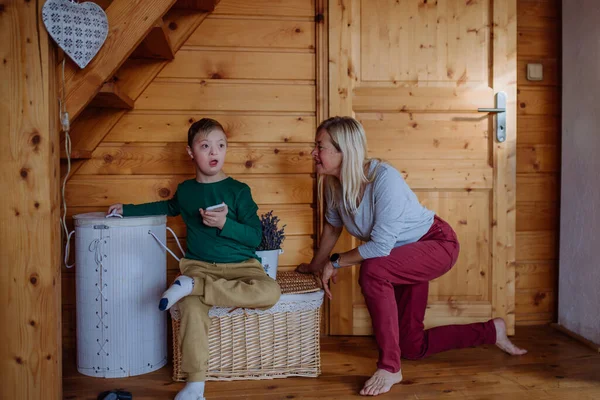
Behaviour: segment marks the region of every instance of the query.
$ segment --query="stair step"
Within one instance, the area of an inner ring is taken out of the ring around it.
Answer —
[[[85,160],[90,159],[92,158],[92,154],[93,152],[89,150],[79,150],[73,149],[70,156],[71,160]],[[66,160],[67,158],[64,149],[62,149],[61,152],[61,157],[60,155],[61,160]]]
[[[213,11],[215,7],[219,2],[221,0],[177,0],[173,8],[185,9],[189,9],[199,11],[204,11],[209,12]]]
[[[116,82],[108,82],[103,84],[103,85],[99,92],[91,102],[90,106],[94,107],[126,109],[133,109],[134,105],[134,100],[121,91],[120,90]]]
[[[170,41],[167,29],[167,27],[162,18],[160,18],[146,37],[131,55],[130,58],[146,58],[166,60],[174,60],[174,53],[175,53]]]

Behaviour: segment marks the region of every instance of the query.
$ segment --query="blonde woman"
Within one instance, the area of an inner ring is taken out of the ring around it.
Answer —
[[[367,144],[364,129],[358,121],[349,117],[333,117],[323,122],[316,131],[316,146],[312,153],[318,174],[324,179],[324,195],[326,203],[325,221],[320,246],[310,263],[297,266],[300,272],[319,272],[327,296],[333,298],[328,286],[330,278],[335,282],[338,269],[361,263],[359,282],[370,314],[379,351],[377,370],[360,391],[361,395],[376,395],[387,392],[402,379],[400,358],[419,359],[443,351],[485,344],[495,344],[510,355],[521,355],[527,352],[512,344],[507,335],[504,320],[498,318],[482,323],[445,326],[424,330],[424,319],[427,302],[429,282],[449,271],[456,261],[459,253],[459,242],[451,226],[422,205],[396,169],[380,160],[367,158]],[[344,226],[350,234],[366,243],[349,251],[338,254],[330,254]]]

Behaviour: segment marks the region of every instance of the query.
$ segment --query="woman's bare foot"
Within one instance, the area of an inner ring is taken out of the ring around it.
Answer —
[[[496,346],[505,352],[511,355],[522,355],[527,353],[527,350],[519,348],[512,343],[509,339],[506,332],[506,324],[502,318],[496,318],[493,320],[496,331]]]
[[[398,383],[402,381],[402,375],[401,371],[394,373],[381,369],[378,369],[374,374],[365,384],[363,388],[360,392],[361,395],[370,396],[375,396],[389,391],[393,385]]]

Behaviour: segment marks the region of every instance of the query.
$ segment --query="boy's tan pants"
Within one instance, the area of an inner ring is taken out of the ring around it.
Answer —
[[[279,299],[281,292],[278,283],[267,275],[259,261],[255,259],[249,259],[241,263],[222,264],[210,263],[183,258],[180,263],[180,270],[182,274],[194,278],[194,287],[191,294],[181,299],[178,304],[181,312],[180,331],[180,336],[182,363],[182,371],[188,374],[187,382],[205,381],[209,355],[208,340],[211,320],[208,314],[211,306],[236,307],[266,309],[271,308]]]

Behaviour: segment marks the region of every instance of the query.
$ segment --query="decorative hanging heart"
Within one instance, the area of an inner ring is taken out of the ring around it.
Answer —
[[[68,0],[47,0],[42,9],[42,18],[48,32],[60,47],[80,68],[85,68],[90,61],[94,58],[104,43],[108,34],[108,21],[104,9],[92,2],[78,3]]]

